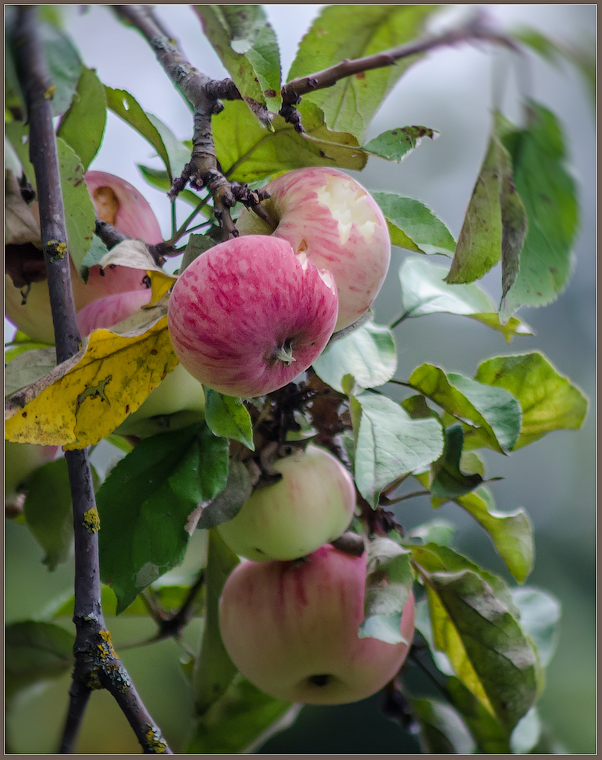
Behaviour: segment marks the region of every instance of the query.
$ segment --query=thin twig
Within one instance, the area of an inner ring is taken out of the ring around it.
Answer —
[[[288,121],[292,121],[291,117],[302,95],[333,86],[340,80],[364,72],[394,65],[401,59],[417,55],[441,47],[455,45],[462,42],[479,41],[493,42],[510,48],[516,52],[521,52],[520,48],[512,39],[489,26],[483,13],[478,13],[463,26],[443,33],[412,42],[369,56],[353,60],[346,59],[324,70],[292,80],[282,87],[283,108],[280,113]]]
[[[135,732],[145,753],[163,752],[171,753],[143,704],[125,669],[115,654],[105,625],[101,603],[97,530],[99,523],[88,453],[85,449],[65,452],[72,497],[75,541],[74,620],[76,631],[74,650],[75,661],[68,713],[61,743],[61,753],[72,752],[91,691],[96,688],[107,688],[118,702]],[[57,362],[61,363],[77,352],[81,340],[78,328],[70,281],[69,257],[56,142],[53,128],[51,104],[52,91],[37,27],[36,8],[32,6],[18,6],[15,46],[18,71],[26,96],[29,125],[30,159],[34,168],[38,191],[41,231],[55,335]]]

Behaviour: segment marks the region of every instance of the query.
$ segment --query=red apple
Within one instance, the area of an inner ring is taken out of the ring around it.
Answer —
[[[97,214],[102,220],[111,223],[121,232],[129,237],[139,238],[148,244],[156,244],[162,240],[159,224],[149,204],[131,184],[113,175],[102,172],[90,171],[84,176]],[[5,274],[5,311],[8,318],[20,330],[33,339],[54,344],[54,335],[47,281],[32,283],[25,306],[23,303],[22,289],[15,286],[9,276]],[[145,281],[146,272],[121,266],[107,267],[102,271],[99,266],[90,267],[87,283],[82,282],[74,265],[70,262],[71,280],[76,312],[80,311],[88,304],[99,299],[136,290],[144,293],[147,303],[151,297]],[[34,215],[38,215],[37,202],[30,204]]]
[[[358,638],[358,629],[364,617],[364,598],[366,574],[366,552],[361,557],[350,556],[327,544],[303,560],[286,562],[275,561],[259,563],[246,560],[236,567],[226,581],[220,601],[219,620],[221,635],[227,652],[244,677],[270,696],[291,702],[314,704],[337,704],[357,701],[375,694],[398,672],[408,653],[414,631],[414,597],[410,595],[401,619],[401,634],[408,643],[391,644],[372,638]]]
[[[258,234],[270,234],[288,241],[296,253],[304,252],[312,263],[331,272],[338,290],[339,308],[336,331],[356,322],[372,305],[383,283],[389,266],[391,246],[386,220],[376,202],[359,183],[341,171],[324,167],[313,167],[294,170],[277,178],[265,186],[271,197],[262,204],[272,221],[272,227],[251,211],[244,210],[236,223],[241,235]]]
[[[355,490],[352,478],[340,461],[326,450],[310,444],[307,449],[274,462],[274,469],[283,475],[282,479],[274,484],[256,489],[235,518],[218,526],[219,533],[231,550],[240,556],[259,561],[275,559],[290,560],[304,556],[318,549],[322,544],[335,540],[345,531],[351,521],[355,505]]]
[[[296,256],[287,242],[272,236],[250,236],[229,240],[214,247],[193,261],[176,282],[169,301],[168,322],[173,348],[180,361],[193,377],[210,388],[229,396],[252,397],[263,395],[284,386],[309,367],[324,348],[334,329],[337,315],[336,289],[329,273],[318,270],[306,257]]]

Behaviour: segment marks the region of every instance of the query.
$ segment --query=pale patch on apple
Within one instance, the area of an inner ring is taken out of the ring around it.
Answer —
[[[345,245],[349,240],[354,225],[367,242],[371,242],[377,225],[379,221],[373,210],[365,200],[369,195],[361,186],[339,176],[331,176],[323,187],[317,189],[316,194],[319,202],[326,206],[338,224],[341,245]]]

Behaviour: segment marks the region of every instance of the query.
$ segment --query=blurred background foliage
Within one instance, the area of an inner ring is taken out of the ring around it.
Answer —
[[[582,431],[559,431],[508,457],[486,452],[487,476],[505,476],[491,488],[500,511],[525,507],[535,526],[536,562],[528,583],[551,592],[561,600],[563,609],[558,650],[547,671],[547,685],[539,711],[568,753],[595,753],[595,191],[595,135],[592,87],[576,67],[560,59],[552,63],[531,51],[520,64],[507,52],[466,45],[436,52],[408,71],[377,115],[366,139],[397,126],[420,124],[439,130],[439,140],[425,142],[399,166],[372,158],[358,179],[369,189],[394,191],[421,200],[434,210],[457,237],[488,138],[491,107],[501,107],[508,118],[520,123],[519,96],[532,96],[556,113],[566,134],[569,163],[579,183],[581,221],[573,279],[558,301],[543,309],[522,309],[520,315],[536,332],[506,345],[501,335],[469,319],[436,314],[403,322],[396,330],[399,353],[397,378],[405,380],[416,366],[427,361],[470,376],[487,356],[540,350],[590,398],[590,411]],[[180,97],[171,87],[141,37],[117,23],[105,7],[60,7],[64,28],[72,34],[86,64],[95,68],[104,84],[130,90],[145,109],[160,116],[182,140],[190,137],[190,115]],[[417,741],[380,713],[380,695],[349,706],[303,708],[294,725],[268,740],[258,751],[264,753],[410,753],[419,751]],[[149,637],[155,629],[148,619],[109,618],[113,641],[144,700],[175,751],[184,746],[192,711],[190,693],[178,661],[184,651],[172,640],[132,649],[126,645]],[[23,526],[9,522],[6,527],[5,622],[41,617],[46,606],[72,589],[72,560],[50,574],[42,564],[43,553]],[[11,708],[6,750],[18,753],[48,753],[56,750],[68,702],[68,675],[49,684],[22,694]],[[576,50],[580,58],[593,58],[596,5],[484,5],[509,31],[525,25]],[[104,142],[92,168],[116,173],[139,187],[153,206],[166,236],[169,232],[169,206],[161,193],[145,185],[135,163],[149,163],[149,148],[110,112]],[[423,496],[397,504],[396,515],[406,530],[435,517],[453,522],[457,527],[455,546],[472,559],[510,580],[484,532],[467,514],[451,503],[434,511]],[[93,692],[77,749],[80,753],[138,753],[141,749],[123,716],[108,693]],[[203,43],[199,23],[187,6],[158,6],[158,13],[180,41],[193,64],[210,76],[221,78],[225,75],[209,46]],[[265,6],[278,35],[286,74],[299,38],[322,6],[310,5]],[[387,324],[401,315],[398,267],[408,253],[394,248],[390,273],[376,304],[376,323]],[[482,282],[495,301],[501,295],[499,265]],[[191,544],[183,570],[194,569],[201,548],[198,534]],[[468,8],[447,6],[436,24],[445,23]],[[200,628],[194,623],[186,633],[186,642],[194,648]],[[409,666],[408,679],[421,679]]]

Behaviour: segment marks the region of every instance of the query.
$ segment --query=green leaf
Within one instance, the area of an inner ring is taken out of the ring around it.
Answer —
[[[271,131],[261,125],[241,101],[230,101],[225,103],[224,111],[212,118],[216,155],[229,180],[249,183],[264,179],[276,173],[309,166],[326,166],[361,171],[367,163],[367,155],[360,149],[358,140],[352,135],[340,132],[332,132],[325,126],[322,112],[316,107],[306,108],[304,119],[305,134],[300,134],[280,116],[274,118]]]
[[[560,374],[544,355],[538,352],[521,355],[494,357],[480,364],[475,378],[478,382],[507,390],[518,400],[522,410],[522,420],[519,437],[512,449],[516,450],[533,442],[554,430],[563,429],[579,429],[584,421],[589,403],[583,393],[564,376]]]
[[[288,76],[288,81],[309,75],[339,63],[344,59],[357,59],[390,49],[415,39],[423,33],[426,20],[438,6],[432,5],[365,5],[360,14],[353,5],[332,5],[324,8],[302,40]],[[394,65],[360,73],[340,80],[332,87],[312,92],[304,96],[300,109],[303,115],[305,103],[317,104],[325,113],[326,122],[330,128],[352,133],[361,140],[378,108],[400,78],[411,65],[423,56],[415,55],[401,60]]]
[[[82,70],[82,62],[76,49],[67,35],[53,25],[46,23],[40,23],[38,27],[40,39],[43,46],[51,84],[55,89],[51,96],[52,116],[60,116],[70,107]]]
[[[101,579],[113,588],[119,600],[118,615],[134,600],[138,593],[164,573],[182,562],[191,532],[195,527],[201,503],[212,499],[227,484],[228,444],[226,439],[215,437],[203,422],[175,432],[159,434],[140,441],[131,453],[117,463],[96,495],[101,524],[99,535]]]
[[[356,445],[355,450],[354,473],[357,488],[374,509],[377,505],[382,488],[403,474],[427,466],[439,457],[443,449],[443,433],[439,422],[434,419],[412,420],[399,404],[387,397],[366,392],[358,397],[352,397],[352,413]]]
[[[141,164],[136,164],[146,182],[150,185],[158,189],[168,192],[173,187],[166,170],[146,166]],[[202,199],[195,193],[187,189],[183,189],[176,197],[188,203],[194,207],[197,207]],[[210,214],[211,208],[206,206],[198,212],[207,218]]]
[[[180,141],[175,136],[168,126],[163,123],[159,118],[150,113],[146,113],[147,118],[157,130],[165,147],[169,162],[167,167],[173,179],[181,176],[184,170],[185,165],[190,161],[191,155],[191,151]]]
[[[507,732],[495,718],[457,677],[451,676],[446,683],[446,690],[453,706],[459,712],[473,737],[477,743],[477,750],[483,753],[490,754],[500,753],[507,754],[511,753]]]
[[[447,270],[423,258],[406,258],[399,269],[404,318],[418,317],[434,313],[447,313],[468,316],[502,333],[507,343],[516,335],[528,335],[533,334],[532,330],[523,322],[513,317],[503,326],[490,298],[475,284],[464,284],[450,285],[445,282]]]
[[[95,265],[98,265],[102,259],[109,251],[105,243],[94,233],[92,239],[90,246],[83,260],[82,265],[83,268],[89,268]]]
[[[404,643],[411,644],[401,634],[400,627],[403,610],[412,590],[413,578],[410,562],[411,553],[389,538],[377,537],[369,542],[367,549],[368,553],[366,585],[364,607],[364,619],[360,626],[358,634],[359,638],[375,638],[391,644]]]
[[[5,630],[4,646],[6,670],[5,683],[8,701],[18,691],[36,683],[59,677],[72,669],[74,662],[73,648],[74,644],[74,635],[57,625],[46,622],[23,621],[8,625]]]
[[[532,647],[506,603],[495,592],[484,576],[469,569],[456,572],[432,572],[424,576],[432,622],[435,646],[446,653],[461,681],[500,722],[506,731],[510,731],[532,706],[537,696],[538,684],[537,659]]]
[[[482,483],[483,479],[479,473],[466,474],[461,471],[460,466],[464,437],[461,424],[457,424],[445,429],[445,446],[443,456],[430,467],[433,475],[430,486],[431,494],[436,497],[447,499],[452,499],[470,492]]]
[[[253,428],[250,415],[242,399],[226,396],[208,388],[206,392],[205,419],[207,424],[215,435],[222,436],[241,442],[250,449],[254,451]]]
[[[84,180],[84,170],[79,158],[70,146],[60,138],[56,138],[61,185],[65,210],[65,219],[68,241],[68,247],[69,253],[77,269],[81,272],[85,257],[92,243],[95,226],[95,211]]]
[[[226,487],[208,504],[203,509],[197,525],[198,529],[208,529],[214,527],[235,517],[242,508],[244,504],[251,496],[253,488],[250,475],[244,464],[237,460],[231,460]]]
[[[339,392],[344,392],[342,384],[343,377],[348,374],[352,375],[357,385],[363,388],[377,387],[384,384],[394,376],[397,366],[397,355],[393,333],[386,327],[368,323],[340,339],[333,341],[314,363],[313,367],[317,375],[326,383]]]
[[[438,404],[445,410],[454,416],[469,420],[480,426],[483,437],[489,446],[500,453],[511,450],[517,441],[521,427],[521,410],[516,398],[509,392],[491,394],[489,385],[471,379],[457,373],[447,373],[442,369],[429,364],[424,364],[413,371],[409,379],[410,385]]]
[[[455,248],[455,240],[444,223],[424,204],[414,199],[401,196],[392,192],[371,192],[372,196],[381,209],[387,221],[392,244],[416,252],[427,254],[435,254],[452,255]]]
[[[542,306],[555,300],[565,287],[571,274],[574,262],[572,248],[578,224],[578,208],[574,180],[565,168],[565,146],[559,123],[550,111],[530,101],[530,126],[524,130],[516,130],[505,135],[503,142],[512,157],[514,173],[514,185],[524,204],[529,221],[529,228],[520,256],[518,273],[512,283],[503,283],[500,313],[503,321],[507,319],[521,306]]]
[[[387,131],[374,138],[361,147],[366,152],[391,161],[399,162],[420,145],[424,136],[435,140],[440,134],[435,130],[421,126],[406,126]]]
[[[451,546],[457,527],[452,523],[446,520],[440,520],[434,519],[421,524],[410,530],[408,534],[410,538],[417,538],[421,540],[423,544],[434,543],[444,546]]]
[[[226,579],[239,561],[238,557],[228,548],[215,529],[208,530],[207,561],[205,573],[206,602],[205,611],[205,623],[199,658],[193,674],[193,683],[195,706],[197,716],[205,716],[212,705],[223,696],[237,671],[223,645],[219,628],[219,601]]]
[[[278,731],[283,730],[292,724],[301,706],[273,698],[265,694],[246,680],[239,676],[230,686],[222,698],[214,704],[207,714],[196,721],[193,737],[187,747],[186,752],[195,754],[232,753],[252,753],[271,736]]]
[[[534,558],[534,541],[532,525],[527,513],[523,508],[507,513],[496,511],[492,495],[484,486],[471,493],[458,498],[454,501],[471,515],[488,533],[498,553],[516,580],[520,583],[524,582],[532,570]]]
[[[269,116],[259,107],[266,104],[269,110],[277,114],[283,102],[280,94],[281,74],[279,51],[276,36],[268,21],[264,9],[259,5],[198,5],[193,7],[202,22],[204,32],[250,109],[264,124],[269,125]]]
[[[421,729],[418,737],[422,754],[472,754],[475,750],[475,743],[461,718],[455,710],[447,704],[437,700],[422,698],[411,699],[411,704]]]
[[[93,69],[83,67],[73,101],[69,109],[61,119],[57,133],[76,153],[86,171],[99,149],[103,138],[106,122],[106,97],[104,88]]]
[[[43,561],[51,572],[68,559],[73,539],[73,525],[71,492],[66,460],[63,457],[54,461],[48,462],[34,472],[30,480],[24,504],[24,512],[28,527],[36,540],[46,553]]]
[[[503,271],[508,273],[517,261],[523,245],[528,223],[524,207],[512,181],[512,168],[510,156],[501,143],[497,127],[500,118],[496,113],[494,128],[486,155],[474,188],[457,244],[453,262],[446,278],[447,283],[469,283],[482,277],[502,258]]]
[[[558,600],[550,594],[535,588],[524,587],[512,590],[513,599],[520,611],[520,622],[523,629],[536,646],[540,663],[544,668],[549,664],[554,654],[558,641],[561,606]]]
[[[167,170],[171,181],[174,176],[170,163],[170,158],[162,137],[156,126],[131,94],[124,90],[115,89],[105,86],[105,90],[108,108],[132,127],[151,144],[162,160]]]

